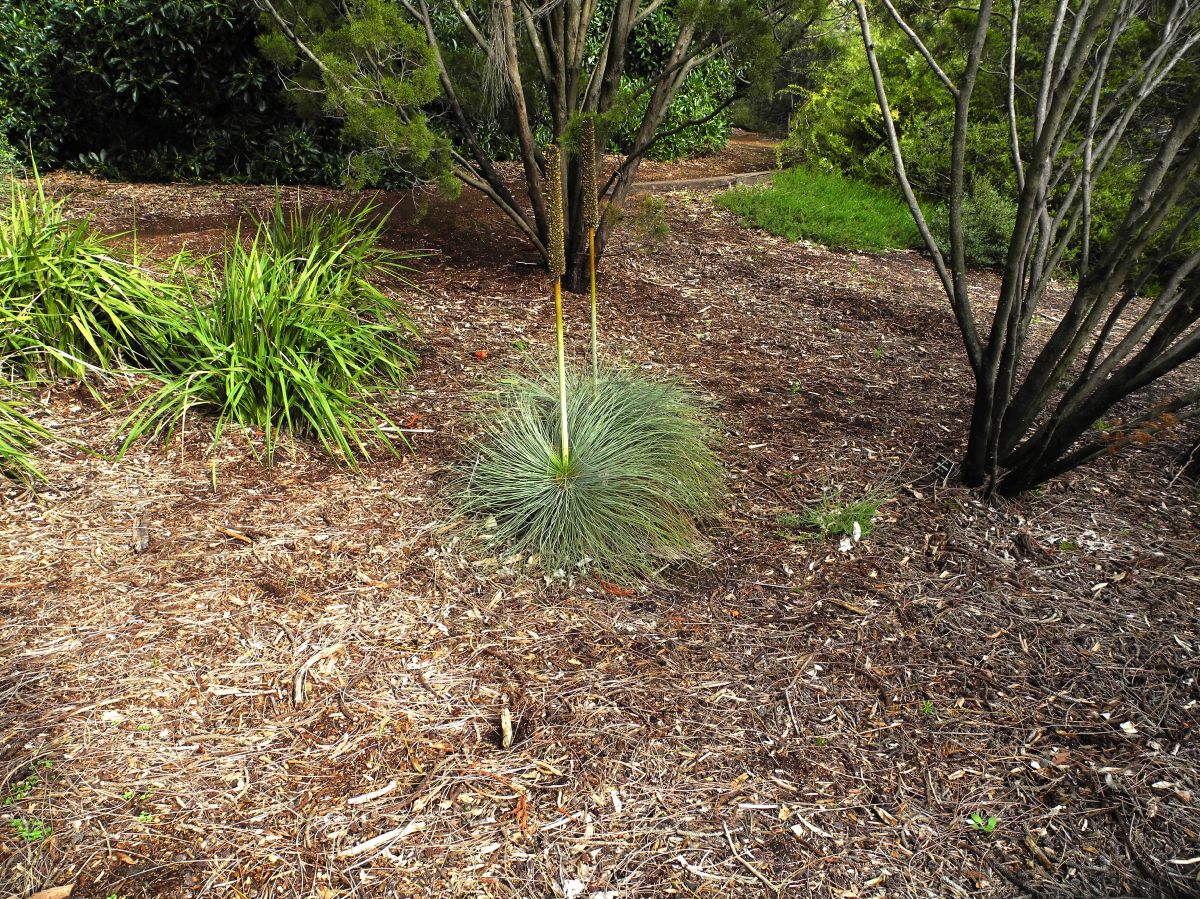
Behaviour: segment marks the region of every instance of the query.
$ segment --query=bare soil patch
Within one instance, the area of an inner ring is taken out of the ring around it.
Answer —
[[[226,434],[210,457],[204,420],[165,450],[145,447],[117,463],[63,446],[41,459],[51,484],[36,495],[9,489],[0,511],[0,794],[37,780],[0,814],[0,894],[75,883],[74,897],[660,897],[1195,896],[1200,852],[1200,576],[1197,492],[1176,482],[1185,433],[1089,468],[1023,500],[991,504],[940,479],[941,462],[958,454],[969,397],[962,349],[926,261],[918,254],[834,254],[742,229],[704,196],[669,197],[670,236],[651,242],[627,230],[613,242],[603,282],[605,351],[649,372],[690,378],[715,399],[733,498],[708,562],[672,572],[668,585],[627,595],[586,578],[547,584],[523,563],[466,547],[440,493],[472,427],[473,394],[553,341],[544,276],[501,222],[453,205],[394,220],[396,245],[431,248],[409,301],[426,335],[421,368],[393,410],[415,430],[412,452],[348,473],[302,444],[271,470],[255,463],[253,434]],[[271,197],[257,188],[129,188],[88,186],[114,225],[136,192],[145,252],[218,246],[242,207]],[[801,540],[777,521],[833,488],[889,491],[876,531],[846,552],[833,540]],[[45,417],[95,447],[110,446],[122,416],[122,383],[101,386],[108,408],[69,385],[47,391]],[[38,817],[54,834],[37,842],[18,838],[9,816]],[[586,355],[585,301],[571,299],[572,351]],[[500,745],[503,710],[513,718],[513,745]],[[969,824],[972,813],[997,819],[990,833]]]

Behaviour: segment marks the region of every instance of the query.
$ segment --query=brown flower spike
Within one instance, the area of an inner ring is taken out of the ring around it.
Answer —
[[[597,168],[597,152],[595,122],[593,118],[587,117],[582,124],[580,143],[582,186],[583,195],[582,202],[582,214],[584,227],[590,231],[599,227],[599,218]]]
[[[545,150],[546,168],[546,192],[548,199],[548,227],[549,231],[548,264],[550,273],[557,278],[566,274],[564,227],[564,211],[562,181],[562,165],[560,149],[555,145],[551,145]]]

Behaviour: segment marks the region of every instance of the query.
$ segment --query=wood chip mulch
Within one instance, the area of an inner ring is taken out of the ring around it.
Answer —
[[[272,469],[255,463],[256,435],[227,433],[209,455],[210,423],[196,419],[169,448],[142,447],[118,462],[62,444],[39,457],[50,484],[35,494],[7,488],[0,509],[0,797],[0,896],[74,885],[73,897],[783,897],[1195,897],[1200,883],[1200,501],[1178,458],[1195,434],[1176,433],[1063,478],[1035,496],[991,504],[944,478],[960,448],[970,396],[962,347],[925,258],[913,253],[843,255],[741,229],[705,195],[671,195],[668,237],[652,238],[629,226],[612,245],[603,280],[605,351],[650,373],[687,377],[716,401],[733,499],[706,563],[671,572],[667,585],[626,594],[586,577],[548,583],[518,560],[466,545],[441,492],[471,430],[477,391],[552,342],[543,274],[496,220],[442,208],[394,223],[396,245],[430,247],[408,299],[426,334],[421,368],[392,411],[412,428],[413,451],[348,473],[300,442]],[[180,188],[188,197],[140,192],[148,254],[217,241],[238,205],[270,198],[259,188]],[[801,538],[778,520],[838,488],[849,498],[877,489],[889,497],[872,532],[856,543]],[[66,438],[109,448],[123,418],[124,383],[97,387],[108,407],[66,384],[46,391],[41,418]],[[572,352],[586,355],[585,301],[571,299]],[[45,822],[52,836],[22,840],[16,820]]]

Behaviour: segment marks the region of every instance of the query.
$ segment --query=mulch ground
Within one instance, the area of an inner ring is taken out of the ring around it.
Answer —
[[[627,227],[610,246],[603,283],[605,352],[648,373],[687,377],[715,401],[732,498],[706,561],[672,571],[665,586],[628,591],[587,579],[548,582],[517,559],[466,544],[442,492],[472,433],[477,391],[553,344],[544,273],[490,212],[434,203],[422,218],[400,209],[390,234],[398,246],[430,248],[407,298],[426,335],[420,369],[392,409],[412,430],[412,451],[349,473],[301,441],[270,470],[255,462],[255,434],[227,433],[209,455],[210,423],[196,419],[169,448],[141,447],[119,462],[62,445],[39,458],[50,484],[35,494],[8,489],[0,512],[0,795],[0,895],[75,884],[74,897],[682,897],[1197,896],[1200,870],[1200,560],[1200,497],[1179,472],[1186,432],[1091,466],[1021,500],[989,502],[944,480],[945,464],[960,452],[970,394],[962,348],[926,260],[918,254],[839,254],[741,229],[705,195],[670,195],[665,238]],[[136,197],[143,253],[214,249],[239,209],[271,202],[263,188],[134,187],[71,181],[78,205],[97,205],[117,226]],[[873,531],[857,544],[801,537],[778,520],[837,490],[850,499],[875,489],[889,496]],[[125,384],[100,385],[107,406],[70,384],[47,390],[43,418],[65,436],[108,448],[121,423]],[[585,303],[570,299],[571,350],[586,355]],[[38,818],[54,833],[23,840],[9,820]],[[512,746],[501,745],[504,716],[513,721]],[[306,202],[336,197],[306,188]]]

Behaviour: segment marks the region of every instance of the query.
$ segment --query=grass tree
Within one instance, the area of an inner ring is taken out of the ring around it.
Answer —
[[[562,277],[565,273],[564,220],[561,155],[558,147],[550,146],[546,153],[547,162],[546,169],[549,223],[549,267],[552,278],[555,309],[557,361],[560,413],[560,461],[565,473],[570,469],[570,450],[564,319],[562,292]]]
[[[916,25],[890,0],[881,3],[953,101],[955,112],[949,179],[949,247],[944,253],[932,234],[909,179],[864,0],[854,0],[897,179],[955,315],[975,383],[973,409],[962,471],[965,483],[1014,495],[1094,458],[1149,439],[1200,411],[1200,391],[1194,387],[1153,389],[1156,382],[1200,355],[1200,84],[1194,69],[1200,38],[1200,5],[1193,0],[1053,0],[1049,23],[1034,15],[1028,27],[1020,0],[979,2],[961,60],[937,59]],[[963,214],[968,142],[981,70],[1001,70],[1006,88],[1012,186],[1017,210],[1002,268],[994,315],[985,308],[968,278]],[[1098,186],[1122,149],[1132,143],[1143,155],[1138,178],[1109,234],[1095,233],[1093,208]],[[1056,275],[1070,262],[1078,278],[1065,310],[1044,340],[1032,331]],[[1100,432],[1092,426],[1119,403],[1121,426]],[[1018,62],[1031,44],[1036,48],[1037,67]]]
[[[592,291],[591,365],[585,368],[567,365],[561,281],[565,267],[563,175],[559,148],[552,145],[545,150],[549,229],[549,266],[553,282],[556,334],[556,374],[553,385],[544,373],[506,378],[484,411],[482,432],[476,440],[474,456],[457,485],[460,510],[485,526],[487,537],[509,549],[528,552],[549,569],[576,572],[593,566],[609,577],[652,578],[665,564],[697,556],[704,544],[697,524],[719,512],[723,491],[722,469],[714,450],[716,436],[705,404],[682,385],[651,381],[620,369],[599,367],[595,285]]]

